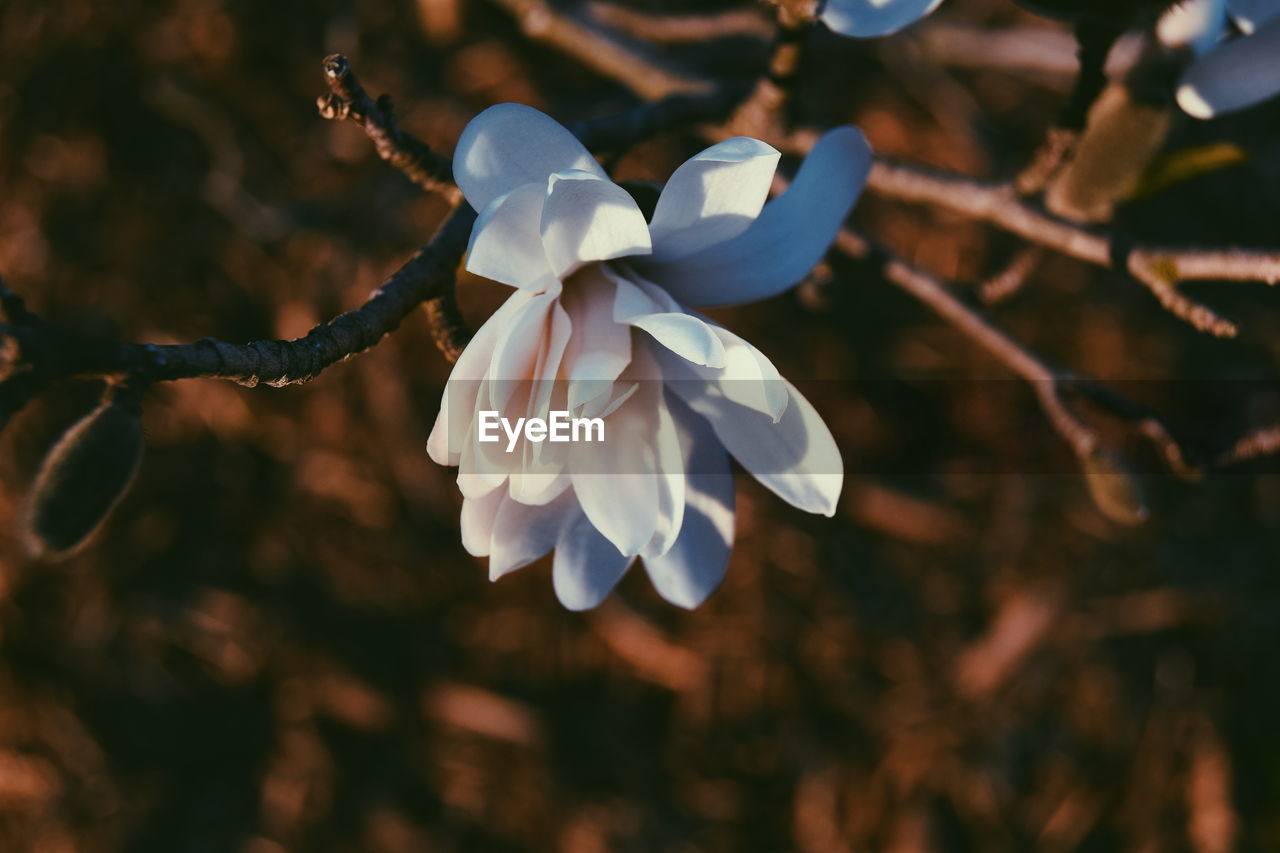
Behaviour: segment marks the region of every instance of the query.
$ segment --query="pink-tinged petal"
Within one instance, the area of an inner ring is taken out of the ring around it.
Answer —
[[[566,349],[564,359],[565,369],[564,374],[568,380],[567,408],[575,412],[585,403],[609,392],[614,382],[631,360],[631,333],[627,326],[616,321],[613,316],[615,286],[612,280],[602,272],[603,266],[593,265],[580,271],[565,289],[562,302],[572,322],[573,332]]]
[[[661,193],[650,224],[655,260],[669,261],[733,238],[744,231],[755,220],[767,198],[780,153],[764,142],[746,137],[735,137],[710,147],[685,163],[674,172]]]
[[[428,454],[439,465],[459,465],[463,447],[474,439],[469,434],[475,415],[482,381],[488,375],[497,344],[507,336],[512,318],[518,315],[533,298],[531,293],[520,291],[512,294],[479,329],[460,355],[451,372],[441,403],[441,409],[427,444]]]
[[[635,557],[622,555],[591,523],[584,515],[579,515],[577,519],[563,528],[556,546],[553,564],[553,584],[558,599],[568,610],[579,611],[592,609],[602,602],[619,582]]]
[[[687,473],[684,516],[680,534],[669,550],[660,555],[643,554],[642,558],[648,575],[660,595],[669,602],[690,609],[699,606],[721,582],[728,564],[734,536],[735,498],[734,480],[725,451],[708,423],[675,399],[670,405],[680,431]]]
[[[541,506],[527,506],[505,496],[496,514],[491,539],[489,572],[490,580],[495,580],[544,556],[555,546],[565,527],[580,514],[572,493],[566,493],[554,501]]]
[[[1228,0],[1228,11],[1241,31],[1246,34],[1252,34],[1264,23],[1280,15],[1280,3],[1275,0]]]
[[[512,498],[526,504],[544,504],[556,497],[571,486],[566,469],[570,450],[570,444],[550,441],[532,442],[522,440],[519,447],[520,461],[518,468],[511,473],[510,492]],[[562,340],[569,340],[568,332],[570,325],[567,312],[561,310],[557,312],[563,319],[557,321],[546,363],[539,371],[539,378],[531,389],[530,402],[524,417],[549,419],[551,411],[567,411],[567,390],[564,383],[556,379],[561,364],[556,348],[564,349]]]
[[[864,185],[871,166],[872,154],[861,132],[848,126],[829,131],[818,140],[785,194],[769,203],[751,226],[735,238],[669,263],[651,263],[643,257],[631,261],[642,275],[666,289],[677,301],[690,306],[737,304],[771,297],[800,281],[826,253]]]
[[[1197,56],[1204,54],[1217,43],[1225,31],[1227,24],[1227,9],[1226,0],[1186,0],[1172,6],[1161,15],[1156,25],[1156,36],[1163,45],[1175,49],[1187,48]]]
[[[548,190],[540,225],[543,244],[553,271],[563,279],[588,263],[639,254],[647,254],[652,250],[647,222],[635,201],[626,191],[606,178],[585,171],[562,171],[548,178]]]
[[[668,294],[656,285],[638,278],[629,278],[611,272],[617,288],[613,314],[615,320],[643,330],[663,346],[682,358],[699,365],[723,367],[725,355],[723,344],[707,322],[685,310]]]
[[[1197,118],[1206,119],[1252,106],[1280,94],[1280,16],[1263,23],[1252,35],[1237,38],[1215,48],[1195,63],[1183,76],[1177,91],[1177,101],[1184,111]]]
[[[775,424],[769,416],[731,401],[719,394],[713,384],[679,382],[668,385],[692,409],[707,420],[724,446],[757,480],[794,506],[807,511],[830,516],[834,514],[843,480],[843,465],[840,452],[828,428],[809,402],[789,383],[784,380],[790,399],[782,419]]]
[[[477,499],[464,499],[460,515],[460,528],[462,543],[466,551],[473,556],[481,557],[489,555],[495,519],[502,502],[507,499],[503,491],[495,489],[487,495]]]
[[[467,257],[466,269],[475,274],[514,287],[538,291],[546,288],[547,280],[555,277],[543,247],[540,224],[546,193],[545,183],[538,182],[521,186],[491,202],[480,214],[472,231]]]
[[[829,0],[819,18],[834,32],[853,38],[874,38],[891,34],[928,15],[940,4],[942,0]]]
[[[551,174],[568,170],[580,170],[605,178],[605,171],[575,137],[553,119],[533,108],[521,104],[503,103],[489,108],[475,117],[463,131],[453,156],[453,172],[458,186],[474,209],[482,212],[495,199],[525,184],[536,183],[544,186]]]
[[[491,408],[505,411],[512,396],[519,390],[529,390],[525,387],[534,379],[540,357],[544,356],[547,342],[554,320],[563,313],[558,304],[559,287],[536,294],[512,315],[507,325],[505,335],[496,343],[487,375]]]

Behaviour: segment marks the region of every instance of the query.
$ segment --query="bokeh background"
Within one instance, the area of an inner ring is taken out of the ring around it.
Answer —
[[[1129,529],[1101,517],[1031,393],[925,309],[860,267],[837,260],[798,292],[718,315],[806,385],[844,449],[850,477],[835,519],[807,517],[741,477],[736,551],[724,586],[695,613],[665,605],[636,570],[599,611],[574,615],[555,602],[545,561],[494,584],[459,545],[454,472],[432,465],[423,448],[448,371],[418,314],[377,347],[303,387],[252,390],[215,380],[156,387],[146,402],[147,455],[134,488],[88,548],[60,563],[25,558],[16,532],[22,497],[46,446],[97,399],[92,383],[64,385],[22,414],[0,440],[0,849],[10,851],[747,851],[1280,850],[1280,478],[1263,462],[1193,484],[1150,474],[1151,522]],[[611,114],[633,103],[626,91],[524,37],[503,10],[479,0],[250,1],[246,0],[8,0],[0,5],[0,270],[40,313],[83,329],[154,341],[291,337],[359,302],[428,236],[447,208],[380,162],[357,127],[317,117],[323,56],[345,52],[370,91],[394,93],[404,125],[447,152],[470,116],[498,100],[525,101],[565,119]],[[1200,337],[1123,277],[1050,256],[996,318],[1047,357],[1101,377],[1207,435],[1228,436],[1279,415],[1280,301],[1264,285],[1202,285],[1195,291],[1246,327],[1237,342]],[[1061,100],[1069,75],[960,68],[937,61],[911,37],[864,45],[813,31],[794,110],[802,123],[858,122],[881,153],[987,177],[1012,174],[1030,156]],[[1124,213],[1133,234],[1268,246],[1280,242],[1280,112],[1267,106],[1224,122],[1179,125],[1170,146],[1222,139],[1248,143],[1253,160],[1186,183]],[[964,285],[1000,269],[1018,243],[972,223],[866,197],[858,221],[902,254]],[[671,55],[715,75],[754,75],[766,53],[762,41],[745,35],[671,46]],[[675,132],[635,147],[615,165],[618,176],[661,180],[703,143]],[[958,26],[1048,26],[1001,0],[953,0],[935,20]],[[474,322],[502,295],[466,277],[460,297]],[[635,0],[644,12],[728,7]]]

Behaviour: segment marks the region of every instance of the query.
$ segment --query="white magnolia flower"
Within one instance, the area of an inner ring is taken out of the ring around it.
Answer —
[[[493,580],[554,550],[553,579],[558,598],[570,609],[588,609],[603,600],[638,556],[660,594],[677,605],[695,607],[719,584],[725,570],[733,538],[734,494],[729,455],[782,498],[807,511],[833,514],[842,481],[841,454],[816,411],[757,349],[684,306],[739,303],[773,296],[800,280],[825,253],[860,191],[870,167],[870,151],[857,129],[839,128],[820,138],[785,194],[765,206],[779,154],[767,144],[748,138],[729,139],[692,158],[671,176],[648,223],[630,194],[612,182],[589,152],[563,127],[531,107],[502,103],[477,116],[463,133],[454,156],[455,180],[479,214],[470,242],[467,269],[516,289],[471,340],[454,367],[427,450],[438,463],[459,466],[462,543],[472,555],[488,556]],[[559,411],[603,419],[606,442],[549,443],[521,435],[511,443],[478,441],[479,412],[499,412],[510,421]]]
[[[1280,94],[1280,0],[1202,0],[1196,0],[1188,5],[1190,11],[1181,13],[1181,21],[1174,22],[1169,17],[1178,13],[1178,6],[1165,16],[1171,31],[1188,30],[1183,38],[1200,56],[1184,74],[1179,84],[1176,97],[1183,110],[1194,117],[1207,119],[1254,105]],[[1240,36],[1220,41],[1225,32],[1228,13],[1240,32]]]
[[[820,19],[834,32],[853,38],[871,38],[885,36],[904,28],[932,12],[943,0],[828,0],[820,13]]]

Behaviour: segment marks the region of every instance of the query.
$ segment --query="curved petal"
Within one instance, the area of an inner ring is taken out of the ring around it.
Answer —
[[[553,584],[557,597],[567,609],[578,611],[594,608],[604,600],[622,578],[634,558],[622,555],[591,523],[584,515],[580,515],[562,529],[556,546],[553,564]]]
[[[668,263],[651,263],[640,257],[632,262],[641,273],[686,305],[724,305],[764,299],[781,292],[803,278],[825,254],[864,185],[871,166],[871,151],[860,131],[843,126],[823,134],[809,154],[787,192],[769,204],[749,228],[731,240]]]
[[[659,594],[669,602],[690,609],[698,607],[722,581],[731,553],[734,532],[735,498],[734,482],[727,455],[708,423],[679,401],[668,396],[670,407],[678,427],[685,458],[686,479],[684,516],[679,537],[665,554],[652,555],[647,552],[642,557],[646,571]]]
[[[766,415],[731,401],[715,393],[713,384],[677,383],[670,386],[696,413],[706,418],[722,444],[757,480],[794,506],[807,511],[830,516],[834,514],[843,480],[843,465],[840,452],[828,428],[809,402],[788,382],[783,380],[790,399],[782,419],[776,424]]]
[[[654,535],[642,553],[658,555],[666,553],[678,539],[684,520],[686,496],[686,456],[679,429],[665,393],[660,390],[656,393],[657,425],[654,436],[655,476],[658,492],[658,516]]]
[[[486,494],[514,473],[519,473],[526,458],[522,441],[516,446],[520,452],[507,452],[507,439],[500,430],[495,441],[480,442],[478,412],[493,411],[511,420],[528,416],[531,409],[543,405],[541,394],[548,383],[539,381],[546,370],[553,376],[570,331],[568,319],[559,304],[559,281],[553,280],[554,287],[546,292],[531,295],[515,310],[506,324],[503,335],[494,347],[484,381],[480,383],[467,433],[463,440],[457,484],[465,497],[473,498]],[[518,291],[512,298],[526,292]]]
[[[1242,32],[1246,34],[1252,34],[1265,22],[1280,15],[1280,4],[1274,0],[1228,0],[1228,8],[1229,12]]]
[[[688,312],[658,286],[638,278],[629,278],[610,272],[616,287],[613,315],[615,320],[644,330],[663,346],[690,362],[711,367],[723,367],[725,358],[724,345],[707,322]]]
[[[606,178],[584,171],[561,171],[550,176],[540,225],[543,244],[552,269],[557,276],[566,278],[586,263],[651,252],[651,243],[647,222],[635,201],[626,191]]]
[[[746,340],[717,325],[711,325],[712,329],[721,341],[725,352],[724,366],[719,369],[705,368],[677,360],[660,352],[655,353],[668,386],[691,385],[695,386],[690,393],[708,393],[722,396],[727,400],[766,415],[775,423],[781,420],[788,406],[790,397],[785,383],[771,360]]]
[[[525,184],[534,183],[544,185],[551,174],[567,170],[583,170],[604,179],[606,173],[581,143],[555,120],[528,106],[511,103],[504,103],[490,107],[475,117],[464,130],[455,149],[453,167],[455,181],[473,208],[481,212],[495,199]]]
[[[552,410],[565,410],[566,389],[557,380],[565,350],[572,337],[572,322],[558,299],[553,305],[550,324],[535,366],[525,405],[521,413],[522,417],[548,419]],[[513,498],[527,504],[544,504],[568,488],[569,482],[563,471],[567,447],[561,443],[521,441],[518,445],[519,461],[510,476],[510,492]]]
[[[653,456],[647,435],[641,436],[638,431],[613,427],[619,418],[610,418],[606,423],[611,430],[607,442],[581,445],[591,450],[577,454],[570,475],[572,487],[592,525],[611,542],[617,553],[631,555],[639,553],[653,537],[657,528],[659,513],[659,492],[657,478],[653,472]],[[613,455],[608,455],[600,449],[614,443],[618,444]],[[625,468],[625,473],[618,473],[616,468]]]
[[[463,446],[473,438],[468,433],[474,420],[482,382],[488,374],[496,346],[507,336],[512,318],[520,313],[533,297],[532,293],[521,291],[512,294],[479,329],[460,355],[452,370],[441,401],[441,408],[427,444],[428,454],[439,465],[459,465]]]
[[[460,515],[460,530],[462,543],[466,551],[473,556],[481,557],[489,555],[495,519],[503,501],[507,499],[503,491],[497,489],[478,499],[464,498]]]
[[[1256,32],[1218,46],[1194,64],[1183,76],[1177,91],[1177,101],[1184,111],[1197,118],[1207,119],[1255,105],[1280,93],[1280,16],[1263,23]]]
[[[489,381],[490,401],[494,409],[505,410],[512,395],[524,385],[535,379],[540,360],[544,353],[549,334],[562,313],[558,301],[559,292],[547,291],[536,295],[512,315],[504,335],[495,345],[491,362],[486,377]]]
[[[621,379],[636,383],[636,389],[625,402],[605,418],[605,441],[573,444],[574,458],[570,470],[571,482],[588,519],[622,554],[636,555],[651,541],[659,524],[660,496],[654,438],[660,427],[658,410],[662,386],[657,368],[641,349],[637,349],[632,363]]]
[[[480,214],[473,228],[468,248],[466,269],[474,274],[518,288],[541,290],[554,274],[544,250],[539,226],[546,197],[546,185],[542,182],[523,185],[494,200]]]
[[[930,13],[940,4],[942,0],[828,0],[820,18],[831,30],[845,36],[856,38],[870,38],[884,36],[900,30]]]
[[[542,557],[555,547],[563,529],[580,513],[571,492],[545,505],[531,506],[520,503],[505,495],[497,511],[492,530],[489,571],[490,580],[495,580]]]
[[[767,198],[780,153],[762,141],[746,137],[736,137],[721,142],[705,150],[683,164],[673,173],[660,195],[649,227],[653,242],[653,258],[665,261],[681,257],[737,236],[755,220]]]

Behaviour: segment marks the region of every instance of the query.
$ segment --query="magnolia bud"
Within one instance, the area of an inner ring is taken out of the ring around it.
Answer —
[[[1097,446],[1081,458],[1081,463],[1092,498],[1099,510],[1111,520],[1124,525],[1135,525],[1144,521],[1150,515],[1142,484],[1138,476],[1132,472],[1121,456],[1108,448]]]
[[[138,469],[143,448],[140,404],[136,394],[122,389],[111,389],[100,405],[71,427],[61,436],[43,460],[29,497],[23,521],[23,536],[28,550],[33,556],[55,557],[69,554],[89,538],[128,489]]]

